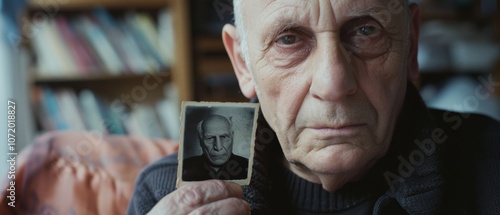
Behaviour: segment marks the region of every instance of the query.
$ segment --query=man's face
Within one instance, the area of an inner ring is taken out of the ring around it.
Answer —
[[[259,99],[264,116],[277,135],[285,156],[292,166],[307,174],[323,175],[354,173],[367,168],[386,153],[391,139],[396,120],[401,108],[406,90],[409,50],[403,3],[396,0],[316,0],[312,1],[294,0],[261,0],[259,1],[245,1],[243,8],[250,60],[247,67],[237,63],[232,55],[233,64],[239,72],[240,85],[245,95],[249,97],[256,93]],[[251,81],[245,82],[245,68],[250,74]]]
[[[226,163],[229,159],[231,155],[232,151],[233,135],[228,120],[221,116],[211,116],[203,121],[201,127],[202,131],[201,138],[201,144],[204,154],[208,160],[211,164],[216,166],[220,166]]]

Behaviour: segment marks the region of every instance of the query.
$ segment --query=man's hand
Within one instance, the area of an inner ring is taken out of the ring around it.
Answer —
[[[219,180],[208,180],[210,181],[194,182],[186,185],[173,192],[166,196],[157,203],[148,214],[151,215],[159,215],[170,214],[174,215],[197,214],[250,214],[250,208],[248,203],[242,199],[243,192],[241,186],[236,184]]]

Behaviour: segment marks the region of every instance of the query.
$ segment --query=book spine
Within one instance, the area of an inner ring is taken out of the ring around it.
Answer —
[[[112,74],[118,75],[125,69],[119,57],[116,52],[113,48],[105,34],[103,32],[89,16],[79,17],[86,36],[96,51],[102,62],[104,62],[106,69]]]
[[[90,130],[98,131],[103,133],[107,133],[107,129],[106,128],[102,122],[102,118],[101,111],[99,106],[98,101],[93,92],[89,90],[82,90],[79,95],[80,104],[82,108],[83,115],[85,116],[84,119],[86,120],[86,124],[88,125]]]
[[[61,113],[61,110],[54,93],[51,89],[47,88],[43,88],[43,102],[44,108],[47,112],[47,114],[52,122],[56,130],[65,130],[69,128],[68,124],[67,123],[64,119]]]
[[[78,72],[79,72],[84,75],[88,75],[88,68],[90,63],[88,59],[85,57],[88,57],[84,54],[85,50],[81,47],[81,45],[76,38],[76,37],[70,29],[67,22],[65,18],[59,16],[57,17],[56,18],[56,25],[58,30],[61,34],[64,41],[66,47],[69,47],[71,54],[76,61],[78,66]]]
[[[145,35],[141,30],[139,26],[137,26],[135,21],[134,20],[138,16],[134,13],[135,14],[131,14],[127,15],[124,21],[126,27],[130,32],[132,36],[135,40],[141,49],[148,57],[153,62],[157,65],[155,68],[166,68],[166,63],[162,58],[158,52],[159,51],[155,48],[153,43],[149,41]]]
[[[74,130],[80,131],[84,131],[86,128],[81,115],[81,111],[79,109],[79,105],[73,91],[68,89],[64,89],[56,92],[56,98],[61,109],[61,114],[67,123],[69,129]]]

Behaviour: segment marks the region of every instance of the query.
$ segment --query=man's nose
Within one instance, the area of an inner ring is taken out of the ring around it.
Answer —
[[[222,145],[221,140],[219,136],[216,136],[216,139],[214,147],[215,150],[218,151],[222,150]]]
[[[318,44],[318,48],[315,54],[315,65],[314,63],[312,82],[310,88],[310,92],[314,98],[327,101],[338,101],[357,92],[358,88],[354,72],[353,58],[348,51],[344,48],[340,42],[336,42],[329,40],[322,45]]]

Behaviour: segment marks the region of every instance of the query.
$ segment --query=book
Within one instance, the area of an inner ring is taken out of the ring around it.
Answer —
[[[102,74],[101,73],[103,68],[104,70],[105,66],[101,59],[99,57],[96,50],[95,49],[92,45],[91,43],[85,35],[84,30],[80,25],[78,20],[74,19],[68,19],[68,26],[73,33],[74,31],[74,35],[79,43],[81,43],[81,46],[84,51],[83,54],[87,55],[88,59],[90,60],[89,71],[90,75]]]
[[[71,90],[67,89],[63,89],[55,92],[56,98],[61,110],[61,114],[63,118],[68,126],[68,129],[72,130],[81,131],[85,131],[86,127],[80,110],[78,100],[75,93]]]
[[[137,122],[138,122],[140,126],[142,131],[141,132],[144,136],[156,138],[162,138],[166,137],[158,121],[158,119],[155,114],[155,112],[152,106],[143,104],[141,104],[134,107],[132,115],[137,118]]]
[[[101,28],[97,25],[95,20],[91,16],[87,15],[88,16],[82,16],[77,18],[77,23],[74,25],[81,27],[81,32],[83,32],[101,60],[104,64],[106,70],[111,74],[119,75],[124,71],[124,67],[119,57]]]
[[[54,54],[52,57],[55,62],[56,70],[59,70],[61,74],[67,76],[71,76],[78,75],[77,69],[77,64],[67,45],[63,41],[61,32],[57,29],[56,23],[54,19],[49,19],[45,25],[46,29],[45,28],[47,38],[45,39],[51,44],[50,47],[54,50]]]
[[[115,109],[111,108],[111,106],[108,102],[104,100],[100,100],[100,109],[102,113],[102,120],[101,120],[108,131],[112,134],[123,135],[127,133],[120,118],[120,112]]]
[[[164,89],[166,97],[165,99],[159,102],[155,106],[155,111],[158,116],[158,118],[167,138],[173,140],[178,140],[180,133],[180,104],[176,87],[170,84],[167,84]]]
[[[124,23],[126,27],[141,49],[142,53],[144,53],[150,61],[154,63],[155,68],[163,69],[167,67],[166,62],[160,55],[157,48],[159,46],[154,46],[154,42],[151,41],[145,34],[143,30],[149,31],[153,31],[153,33],[149,32],[149,34],[155,34],[153,29],[146,28],[146,29],[140,27],[136,21],[137,13],[130,13],[125,16]],[[144,21],[149,22],[149,20],[147,19]]]
[[[52,90],[46,87],[43,88],[42,97],[42,104],[46,112],[48,122],[48,127],[51,127],[55,129],[53,130],[65,130],[69,128],[68,124],[67,123],[63,117],[61,113],[61,110],[58,102],[56,96]]]
[[[33,48],[37,58],[37,75],[41,77],[59,76],[63,74],[58,65],[57,59],[55,58],[56,54],[54,49],[54,45],[52,44],[53,40],[49,39],[50,35],[47,25],[33,25],[31,29],[32,29],[33,33],[33,41],[32,39]]]
[[[135,112],[132,110],[129,112],[128,112],[127,116],[122,118],[123,122],[124,125],[128,134],[134,136],[146,136],[145,132],[141,129],[140,122],[140,121],[137,116],[138,115],[133,113]]]
[[[172,15],[169,9],[164,9],[159,12],[158,19],[158,23],[159,45],[159,49],[164,56],[165,56],[167,61],[167,65],[171,65],[172,62],[175,62],[175,49],[176,51],[175,42],[173,19]]]
[[[83,75],[88,75],[91,67],[92,67],[92,61],[86,53],[85,54],[86,50],[84,49],[76,36],[69,26],[68,22],[66,18],[61,16],[56,16],[55,20],[58,31],[61,33],[63,41],[66,47],[69,47],[72,56],[75,60],[77,64],[77,71]]]
[[[126,128],[129,135],[137,136],[141,136],[157,138],[165,138],[165,134],[155,114],[153,107],[148,105],[143,104],[139,104],[130,110],[129,115],[122,120],[124,120],[124,124]]]
[[[161,58],[164,63],[165,61],[166,66],[168,67],[170,63],[166,54],[166,50],[162,50],[160,45],[161,41],[166,38],[164,38],[160,39],[159,34],[159,32],[152,17],[144,13],[135,13],[130,19],[130,20],[137,29],[143,34],[145,38],[154,48],[157,51]]]
[[[88,126],[88,130],[96,131],[104,133],[108,133],[107,129],[104,124],[102,120],[103,116],[102,118],[99,102],[97,98],[92,91],[88,90],[82,90],[79,94],[79,99],[84,118],[85,121]]]
[[[126,39],[123,32],[118,27],[118,23],[110,13],[106,10],[99,7],[92,10],[93,15],[102,27],[106,35],[111,43],[113,47],[117,52],[122,62],[125,66],[127,70],[136,73],[139,71],[143,70],[145,66],[141,64],[140,60],[140,56],[137,56],[136,52]]]
[[[123,46],[125,50],[124,51],[128,53],[132,59],[131,58],[134,67],[133,72],[137,74],[145,74],[147,71],[148,66],[149,62],[147,55],[141,51],[140,44],[135,41],[129,30],[127,25],[122,22],[118,22],[116,26],[120,29],[122,36],[121,45]]]
[[[56,130],[56,127],[54,122],[50,117],[47,110],[46,110],[44,102],[44,89],[41,87],[36,86],[32,88],[31,93],[33,103],[36,108],[32,108],[35,110],[35,117],[37,118],[38,122],[42,129],[47,131]]]

